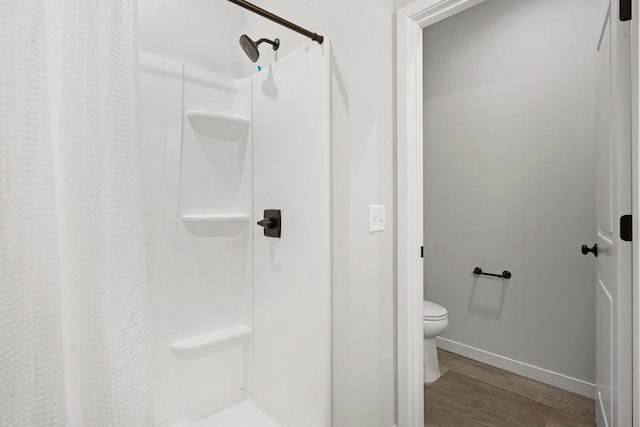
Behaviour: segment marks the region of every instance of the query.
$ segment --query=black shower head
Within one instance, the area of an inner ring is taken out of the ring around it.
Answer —
[[[254,64],[258,60],[260,55],[258,47],[261,43],[266,42],[272,45],[274,51],[278,50],[280,43],[279,39],[271,40],[263,38],[255,42],[244,33],[239,40],[240,45],[245,53]]]

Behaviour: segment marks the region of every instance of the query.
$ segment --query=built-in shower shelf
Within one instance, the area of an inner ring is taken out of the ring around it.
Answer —
[[[252,218],[250,215],[242,214],[230,214],[226,215],[210,214],[182,214],[182,220],[186,222],[237,222],[248,221]]]
[[[212,138],[231,141],[241,141],[247,138],[250,120],[247,118],[236,116],[229,116],[211,112],[201,111],[187,111],[186,114],[194,130],[200,134]]]
[[[200,335],[179,341],[170,344],[171,349],[178,351],[191,351],[200,349],[214,345],[219,344],[251,334],[251,329],[243,325],[236,325],[230,327],[219,329],[212,332]]]

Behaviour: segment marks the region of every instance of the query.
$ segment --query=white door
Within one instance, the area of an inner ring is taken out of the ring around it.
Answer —
[[[596,399],[598,426],[622,427],[631,425],[631,378],[632,374],[631,357],[632,324],[631,297],[631,243],[620,239],[620,216],[631,213],[631,157],[630,64],[629,23],[619,21],[619,1],[604,0],[598,23],[596,64],[597,140],[597,233],[596,308],[597,312]]]
[[[327,427],[330,423],[331,294],[330,269],[330,213],[329,74],[327,54],[328,42],[321,46],[311,43],[277,62],[253,76],[254,224],[254,282],[253,375],[248,391],[293,427]],[[281,209],[281,238],[267,237],[256,221],[262,219],[265,209]]]

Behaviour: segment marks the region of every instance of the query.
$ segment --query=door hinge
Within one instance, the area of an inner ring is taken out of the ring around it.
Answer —
[[[620,0],[620,6],[619,15],[620,21],[628,21],[632,19],[632,0]]]
[[[420,257],[423,258],[424,258],[424,248],[425,247],[421,246],[420,251]]]
[[[624,215],[620,217],[620,236],[621,240],[630,242],[632,239],[632,215]]]

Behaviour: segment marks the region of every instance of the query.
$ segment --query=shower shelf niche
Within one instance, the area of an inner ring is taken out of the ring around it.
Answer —
[[[250,122],[247,118],[235,116],[229,116],[211,112],[203,111],[190,111],[185,112],[194,130],[200,134],[211,138],[229,141],[238,141],[245,140],[248,133]]]
[[[177,351],[191,351],[200,349],[214,345],[223,343],[228,341],[246,336],[251,334],[251,329],[243,325],[237,325],[220,329],[211,332],[182,340],[170,344],[170,349]]]
[[[252,218],[250,215],[242,214],[230,214],[226,215],[210,214],[183,214],[181,219],[185,222],[237,222],[248,221]]]

